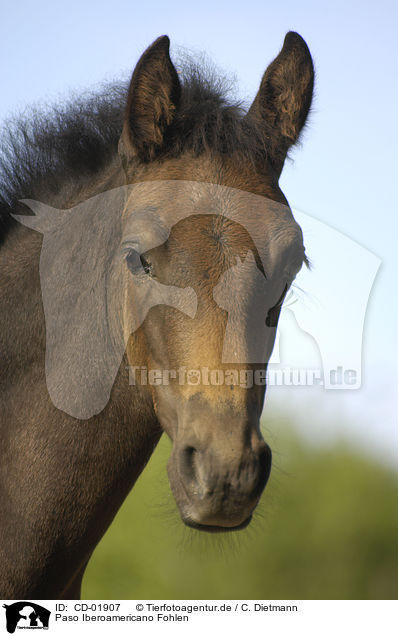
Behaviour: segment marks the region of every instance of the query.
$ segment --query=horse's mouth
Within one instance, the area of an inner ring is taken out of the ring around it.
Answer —
[[[196,530],[204,532],[212,533],[233,532],[245,529],[250,523],[252,519],[252,515],[250,515],[244,521],[239,524],[235,526],[208,525],[195,522],[189,519],[183,519],[185,525]]]

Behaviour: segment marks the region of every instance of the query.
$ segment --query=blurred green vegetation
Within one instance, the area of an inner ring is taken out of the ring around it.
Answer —
[[[398,475],[351,450],[343,444],[320,448],[309,447],[291,432],[271,441],[274,454],[273,469],[270,480],[252,524],[245,531],[220,535],[207,535],[188,529],[181,523],[167,482],[166,465],[170,449],[170,442],[163,438],[154,455],[92,557],[83,582],[83,598],[104,599],[279,599],[398,599]]]

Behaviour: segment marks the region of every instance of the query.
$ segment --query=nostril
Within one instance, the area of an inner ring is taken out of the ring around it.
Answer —
[[[197,450],[193,445],[187,445],[181,449],[180,454],[180,471],[183,478],[187,481],[193,481],[195,478],[195,467],[194,463]]]
[[[258,467],[259,467],[257,483],[255,490],[255,494],[258,496],[261,494],[269,478],[271,470],[272,460],[272,453],[270,447],[265,443],[264,446],[260,452],[258,456]]]

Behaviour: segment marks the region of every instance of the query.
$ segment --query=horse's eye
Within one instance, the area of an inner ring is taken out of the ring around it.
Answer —
[[[140,259],[140,261],[143,269],[144,269],[145,274],[150,275],[152,274],[152,266],[150,262],[143,256],[141,254]]]
[[[281,296],[276,304],[270,309],[266,318],[266,325],[269,327],[275,327],[277,326],[280,313],[288,288],[288,285],[286,284]]]
[[[131,248],[126,251],[125,257],[126,263],[128,268],[132,274],[137,275],[142,274],[151,275],[152,271],[152,267],[149,261],[142,255],[141,255],[135,250]]]

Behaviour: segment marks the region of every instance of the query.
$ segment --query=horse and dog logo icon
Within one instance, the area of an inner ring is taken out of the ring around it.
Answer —
[[[47,609],[35,603],[28,601],[20,601],[9,605],[5,604],[3,606],[6,612],[6,624],[7,632],[13,634],[16,629],[48,629],[50,616],[51,612]]]

